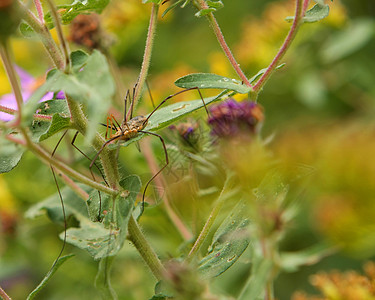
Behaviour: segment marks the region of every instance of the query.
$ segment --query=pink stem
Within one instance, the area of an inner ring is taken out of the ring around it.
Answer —
[[[45,23],[44,19],[44,15],[42,6],[40,0],[34,0],[34,3],[40,20],[41,24],[44,24]]]
[[[269,78],[273,72],[288,49],[294,39],[299,27],[301,24],[302,15],[301,12],[302,11],[301,2],[303,0],[296,0],[296,8],[293,23],[287,36],[283,44],[273,60],[265,72],[254,86],[254,90],[257,94]],[[308,5],[309,0],[304,0],[304,7]]]
[[[46,121],[50,121],[52,120],[52,116],[48,115],[38,114],[34,114],[33,117],[36,120]],[[9,108],[5,106],[0,105],[0,111],[8,114],[15,115],[17,112],[17,110]]]

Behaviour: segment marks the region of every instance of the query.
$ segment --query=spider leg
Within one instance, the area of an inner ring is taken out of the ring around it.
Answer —
[[[155,136],[159,138],[162,144],[164,150],[165,156],[165,165],[149,179],[145,186],[145,188],[142,197],[142,213],[144,209],[144,204],[145,194],[149,185],[155,178],[157,176],[168,166],[169,162],[168,154],[164,140],[160,135],[152,132],[146,131],[140,131],[138,132],[149,134]]]

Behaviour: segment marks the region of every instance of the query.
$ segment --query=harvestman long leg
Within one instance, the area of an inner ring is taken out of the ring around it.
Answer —
[[[51,171],[57,188],[60,200],[62,211],[64,222],[64,232],[63,245],[60,251],[51,268],[48,273],[52,271],[56,264],[58,260],[61,256],[65,248],[67,235],[66,230],[67,232],[67,225],[65,208],[61,192],[58,183],[56,175],[53,166],[50,164]],[[65,135],[67,134],[68,130],[66,130],[60,138],[57,143],[51,154],[51,158],[52,158],[57,150],[57,149]]]

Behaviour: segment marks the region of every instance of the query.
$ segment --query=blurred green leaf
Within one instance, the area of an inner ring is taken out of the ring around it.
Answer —
[[[209,248],[208,253],[199,263],[199,267],[198,269],[203,278],[210,278],[218,276],[227,270],[229,267],[233,265],[247,248],[250,242],[250,237],[247,228],[250,222],[246,214],[247,210],[243,201],[240,201],[233,210],[231,214],[226,218],[214,234],[212,243]]]
[[[266,72],[267,68],[263,68],[265,69],[262,69],[252,77],[249,80],[250,83],[253,83],[255,80]],[[281,64],[274,69],[276,70],[280,69],[286,65],[284,62],[283,64]]]
[[[201,89],[227,89],[235,91],[242,94],[250,93],[251,88],[241,82],[237,80],[214,74],[208,73],[195,73],[184,76],[180,78],[175,81],[175,85],[181,88],[192,88],[197,87]]]
[[[265,204],[268,203],[273,203],[280,207],[283,203],[285,199],[289,189],[289,185],[284,183],[284,179],[282,175],[276,171],[272,171],[267,174],[261,182],[259,186],[252,191],[258,201]]]
[[[0,174],[2,173],[6,173],[10,171],[17,166],[17,165],[21,159],[23,154],[25,150],[25,148],[6,139],[2,136],[0,136]],[[17,139],[20,135],[16,134],[12,134],[13,137]]]
[[[65,256],[64,256],[57,259],[54,263],[51,269],[43,279],[39,285],[28,295],[27,300],[31,300],[32,299],[41,291],[51,278],[54,274],[59,268],[63,263],[69,259],[74,256],[74,254],[70,254]]]
[[[75,73],[79,72],[90,56],[85,52],[81,50],[79,50],[72,52],[70,55],[73,72]]]
[[[101,119],[109,107],[110,99],[114,93],[114,83],[105,57],[98,51],[94,50],[92,54],[85,61],[84,68],[79,68],[80,64],[75,65],[73,69],[73,74],[66,74],[58,70],[54,70],[49,73],[45,84],[38,89],[30,98],[25,107],[25,111],[26,118],[30,118],[30,115],[35,112],[35,105],[47,91],[57,92],[62,90],[76,101],[85,104],[87,114],[90,124],[87,134],[87,139],[91,140]],[[82,59],[74,61],[82,62]]]
[[[333,63],[350,55],[363,48],[367,43],[373,39],[375,30],[375,23],[373,19],[359,19],[357,20],[353,20],[349,26],[343,30],[339,32],[330,39],[322,46],[321,57],[325,63]]]
[[[142,0],[142,3],[146,4],[147,3],[154,3],[159,5],[164,1],[162,0]]]
[[[304,250],[291,253],[280,253],[280,266],[284,271],[289,272],[296,272],[301,266],[312,265],[317,263],[323,258],[332,254],[337,250],[325,244],[318,244],[314,246]]]
[[[236,300],[254,300],[263,299],[261,296],[264,291],[266,284],[271,272],[273,265],[272,261],[269,259],[265,259],[258,257],[254,262],[252,269],[251,274],[239,296]]]
[[[112,287],[110,279],[111,277],[110,275],[111,267],[113,263],[114,257],[106,257],[99,262],[98,272],[95,279],[95,286],[99,291],[101,293],[102,299],[118,299],[115,291]]]
[[[306,11],[305,15],[302,20],[306,23],[310,23],[317,22],[325,18],[329,15],[329,6],[325,4],[321,5],[322,4],[317,4],[312,7],[312,8],[307,11]],[[287,21],[290,22],[294,20],[294,16],[290,16],[284,19]]]

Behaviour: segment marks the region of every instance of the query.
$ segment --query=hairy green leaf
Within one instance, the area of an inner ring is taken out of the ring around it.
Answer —
[[[323,4],[325,5],[317,4],[305,13],[305,15],[302,20],[306,23],[310,23],[317,22],[325,18],[329,15],[329,5]],[[289,22],[293,21],[294,20],[294,16],[290,16],[285,19],[285,20]]]
[[[2,173],[6,173],[10,171],[17,166],[17,165],[21,159],[23,154],[25,150],[25,148],[6,139],[2,136],[0,136],[0,174]],[[22,137],[17,134],[12,134],[13,137],[17,139]]]
[[[180,78],[175,81],[175,85],[182,88],[192,88],[197,87],[201,89],[227,89],[235,91],[239,93],[244,94],[249,93],[252,88],[235,79],[229,78],[215,74],[207,73],[195,73],[184,76]]]
[[[213,240],[207,255],[200,261],[198,269],[203,278],[210,278],[218,276],[224,272],[235,263],[249,245],[250,241],[250,237],[247,228],[250,222],[246,213],[246,207],[242,201],[240,201],[233,210],[231,214],[227,217],[214,234]]]
[[[32,299],[41,291],[51,278],[54,274],[59,268],[63,263],[75,255],[73,254],[68,254],[70,255],[63,256],[57,259],[54,263],[51,269],[47,274],[36,288],[28,295],[27,300],[31,300]]]
[[[124,190],[121,195],[114,199],[105,194],[101,195],[102,204],[94,203],[100,201],[96,191],[91,193],[87,208],[85,204],[84,213],[80,210],[72,213],[80,223],[80,228],[69,228],[66,233],[67,234],[66,241],[81,249],[87,250],[92,257],[96,260],[115,255],[122,247],[126,237],[128,222],[133,211],[136,197],[140,190],[141,184],[139,177],[135,175],[130,175],[121,181],[120,184]],[[102,210],[101,215],[105,215],[102,223],[98,222],[93,222],[92,219],[97,219],[99,204]],[[64,232],[59,237],[64,239]],[[63,195],[64,203],[66,198]]]

